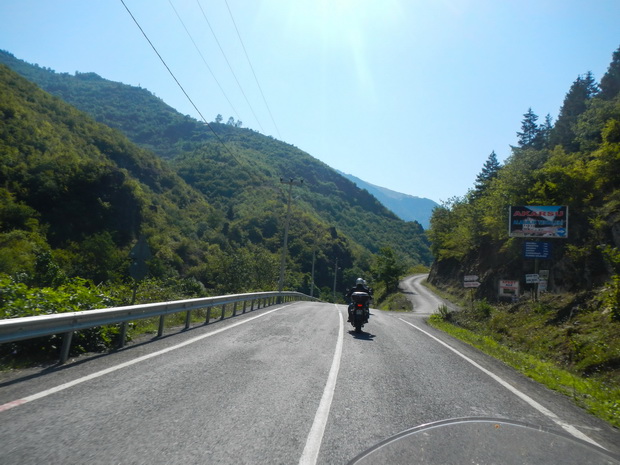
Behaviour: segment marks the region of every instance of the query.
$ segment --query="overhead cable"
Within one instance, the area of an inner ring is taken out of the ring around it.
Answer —
[[[265,131],[259,121],[253,108],[246,95],[223,49],[210,23],[207,18],[206,14],[202,6],[198,0],[196,0],[198,5],[207,24],[227,64],[241,92],[252,112],[258,123],[261,128],[262,132],[265,133]]]
[[[230,105],[236,115],[238,120],[240,119],[239,114],[230,100],[226,94],[226,93],[220,84],[217,78],[208,64],[202,53],[188,29],[174,6],[171,0],[168,0],[169,3],[176,15],[181,24],[185,30],[188,36],[192,42],[198,53],[201,57],[203,62],[209,71],[219,88],[222,93]]]
[[[214,135],[217,140],[234,160],[241,166],[245,168],[245,166],[234,154],[221,138],[211,125],[202,114],[176,77],[161,55],[158,51],[126,4],[124,0],[120,0],[130,16],[149,44],[178,86],[204,122]],[[248,168],[247,170],[251,177],[256,177],[254,171]]]
[[[271,119],[276,129],[279,138],[281,139],[279,129],[274,119],[271,111],[257,77],[251,62],[244,44],[235,21],[231,10],[228,4],[227,0],[225,0],[225,3],[229,12],[232,21],[245,54],[246,58],[251,69],[257,85],[260,91],[262,97]]]

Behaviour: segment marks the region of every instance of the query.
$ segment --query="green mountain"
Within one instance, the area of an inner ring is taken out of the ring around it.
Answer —
[[[397,216],[405,221],[415,221],[419,223],[427,230],[430,225],[430,220],[433,210],[439,205],[431,199],[413,196],[405,194],[372,184],[354,176],[339,171],[339,173],[356,184],[359,187],[366,190],[375,197],[385,206],[396,214]]]
[[[400,220],[373,197],[323,163],[292,146],[247,129],[215,122],[208,125],[179,114],[147,90],[110,82],[94,74],[61,74],[22,62],[6,52],[0,52],[0,60],[42,88],[46,93],[8,69],[2,68],[2,120],[0,178],[6,205],[0,221],[0,252],[7,256],[0,273],[34,272],[41,255],[47,252],[66,273],[94,279],[109,279],[126,276],[127,254],[139,235],[146,235],[155,255],[150,271],[156,276],[172,275],[196,280],[217,293],[276,287],[290,179],[304,182],[292,184],[292,209],[286,287],[308,291],[314,255],[316,286],[331,290],[336,259],[341,270],[337,276],[337,290],[342,290],[360,273],[370,277],[374,254],[389,246],[405,264],[430,263],[432,257],[420,224]],[[116,262],[93,264],[92,252],[104,249],[96,242],[103,241]],[[28,258],[19,266],[18,253]],[[88,271],[98,267],[100,274]]]

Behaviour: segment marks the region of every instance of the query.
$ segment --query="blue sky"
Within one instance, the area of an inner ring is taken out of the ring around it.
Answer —
[[[205,119],[212,122],[217,114],[243,121],[243,125],[291,144],[335,168],[382,187],[440,202],[467,192],[493,149],[501,162],[509,155],[524,113],[531,107],[542,123],[547,112],[555,119],[571,83],[590,70],[599,81],[620,44],[620,0],[123,0]],[[94,72],[108,79],[146,88],[180,112],[199,118],[196,111],[166,69],[119,0],[1,0],[0,5],[0,47],[23,60],[63,72]]]

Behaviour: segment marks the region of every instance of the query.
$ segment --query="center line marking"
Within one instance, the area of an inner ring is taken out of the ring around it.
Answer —
[[[343,320],[342,313],[338,309],[339,321],[339,329],[338,338],[331,367],[321,400],[318,408],[303,452],[298,465],[315,465],[317,460],[332,402],[341,360],[343,344]]]

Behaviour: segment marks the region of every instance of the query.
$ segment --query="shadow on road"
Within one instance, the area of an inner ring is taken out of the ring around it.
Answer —
[[[376,336],[376,335],[362,331],[361,333],[356,333],[355,330],[350,330],[349,333],[351,335],[356,339],[362,340],[373,341]]]

